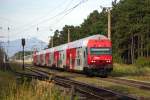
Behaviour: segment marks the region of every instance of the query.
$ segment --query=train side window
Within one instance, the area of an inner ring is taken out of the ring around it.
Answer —
[[[63,55],[63,60],[64,58],[64,53]]]
[[[80,52],[79,49],[77,53],[78,57],[79,59],[80,53]]]
[[[86,54],[88,54],[88,48],[86,46]]]
[[[77,66],[80,66],[80,59],[77,59]]]
[[[84,50],[84,57],[85,59],[85,55],[86,55]]]
[[[49,64],[51,64],[51,59],[49,57]]]

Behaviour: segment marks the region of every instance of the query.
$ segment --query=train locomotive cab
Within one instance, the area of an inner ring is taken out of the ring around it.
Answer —
[[[104,77],[108,76],[106,75],[111,72],[113,68],[112,63],[112,48],[111,48],[112,46],[111,41],[107,39],[102,39],[104,40],[89,40],[87,47],[87,66],[85,68],[86,73],[89,74],[99,75]]]

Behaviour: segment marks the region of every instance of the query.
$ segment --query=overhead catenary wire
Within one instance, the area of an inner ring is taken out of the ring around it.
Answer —
[[[70,0],[70,1],[67,5],[65,9],[62,11],[66,11],[68,8],[70,4],[71,6],[71,3],[75,0]],[[61,20],[58,21],[57,19],[54,23],[50,24],[50,26],[55,24],[56,23],[57,23]],[[39,31],[39,26],[37,24],[36,30]],[[44,29],[49,27],[49,26],[45,27]],[[63,15],[64,18],[65,15],[67,14]],[[41,27],[40,30],[41,32]],[[66,13],[68,13],[67,11]],[[62,17],[61,18],[62,20]],[[42,29],[42,30],[43,30],[43,29]]]
[[[74,11],[72,10],[76,8],[83,3],[84,3],[89,0],[83,0],[81,1],[72,7],[66,10],[64,10],[53,16],[49,18],[39,21],[39,23],[33,24],[27,28],[24,29],[19,32],[15,33],[18,34],[19,34],[23,31],[25,31],[31,29],[31,27],[36,26],[42,23],[52,20],[61,15],[65,14],[64,16],[68,15],[69,14],[68,12]],[[68,14],[66,14],[67,12]]]
[[[43,17],[46,17],[47,15],[44,15],[44,16],[38,18],[29,23],[28,24],[24,25],[24,28],[22,28],[22,30],[20,30],[19,32],[16,32],[16,34],[20,34],[23,31],[31,29],[31,27],[36,26],[41,23],[40,22],[42,22],[43,20],[45,20],[45,19],[50,19],[50,20],[53,20],[51,19],[52,17],[49,18],[49,17],[48,18],[45,18],[43,19]],[[61,3],[62,4],[55,8],[54,10],[48,14],[48,15],[53,12],[63,4]],[[67,7],[65,7],[65,10],[62,11],[65,11]],[[69,2],[69,4],[67,6],[69,5],[71,2]],[[56,15],[54,18],[57,17]],[[71,0],[72,1],[72,0]],[[42,19],[42,20],[41,19]],[[20,28],[21,28],[21,27]]]
[[[52,9],[53,10],[48,11],[48,14],[41,16],[37,18],[26,24],[25,24],[22,26],[16,27],[18,28],[27,27],[33,25],[34,22],[36,25],[37,21],[38,21],[46,17],[47,17],[55,11],[61,6],[62,6],[62,1],[59,5]],[[73,0],[71,0],[71,1],[72,1]]]

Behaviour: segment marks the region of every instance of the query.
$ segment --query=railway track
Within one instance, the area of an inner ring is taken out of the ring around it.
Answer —
[[[103,78],[95,77],[99,80],[101,80],[110,82],[118,84],[122,84],[125,85],[140,88],[138,89],[150,90],[150,83],[146,82],[144,82],[133,80],[125,79],[114,77]],[[48,71],[44,71],[40,69],[36,68],[35,69],[44,73],[49,74],[49,72]],[[82,74],[73,73],[77,75],[74,76],[78,75],[79,76],[84,76],[82,77],[86,76]]]
[[[150,90],[150,83],[146,82],[137,81],[133,80],[125,79],[119,78],[112,77],[108,78],[104,78],[106,79],[102,78],[97,78],[105,81],[114,82],[112,83],[122,84],[130,86],[136,87],[141,89]]]
[[[34,69],[26,68],[31,71],[32,71],[41,75],[43,75],[47,77],[51,77],[48,75],[52,75],[51,80],[54,80],[55,84],[59,85],[64,87],[73,89],[73,91],[78,92],[84,94],[88,95],[87,96],[91,95],[89,96],[97,100],[137,100],[135,99],[137,98],[126,95],[122,94],[109,90],[99,87],[97,87],[93,85],[86,84],[81,82],[75,81],[65,77],[59,76],[56,75],[52,73],[52,74],[45,71],[43,71],[38,69]]]
[[[62,76],[57,76],[57,74],[51,73],[50,72],[39,69],[40,68],[27,67],[27,66],[32,66],[31,65],[27,65],[26,67],[29,70],[36,74],[37,74],[37,76],[35,75],[29,75],[32,78],[36,78],[41,80],[45,80],[45,79],[50,81],[53,80],[54,80],[55,84],[59,85],[63,87],[69,88],[73,88],[74,91],[78,92],[87,96],[89,96],[93,98],[96,98],[96,100],[135,100],[138,98],[134,97],[130,97],[130,96],[119,93],[109,90],[102,88],[87,84],[78,82]],[[99,79],[111,82],[117,83],[118,84],[119,82],[118,81],[119,79],[117,78],[99,78]],[[120,79],[120,83],[120,84],[124,84],[132,86],[134,86],[135,82],[132,82],[130,81],[131,84],[127,84],[130,82],[128,82],[124,79]],[[145,84],[145,86],[139,86],[139,84],[144,84],[140,82],[136,87],[144,89],[149,89],[144,87],[149,84]],[[86,75],[80,74],[78,75],[83,76],[84,76]],[[24,75],[26,77],[28,77],[28,75]],[[77,74],[76,72],[75,74]]]
[[[146,82],[144,82],[133,80],[125,79],[114,77],[102,78],[96,77],[97,79],[110,82],[118,84],[122,84],[130,86],[140,88],[138,89],[150,90],[150,83]],[[49,72],[41,70],[37,68],[35,68],[35,69],[44,73],[49,74]],[[80,74],[74,73],[76,74],[75,77],[76,75],[81,76],[86,76],[82,74]]]

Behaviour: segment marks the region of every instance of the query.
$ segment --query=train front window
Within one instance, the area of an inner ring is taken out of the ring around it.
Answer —
[[[110,48],[90,48],[90,53],[91,55],[95,55],[108,54],[112,54],[112,49]]]

